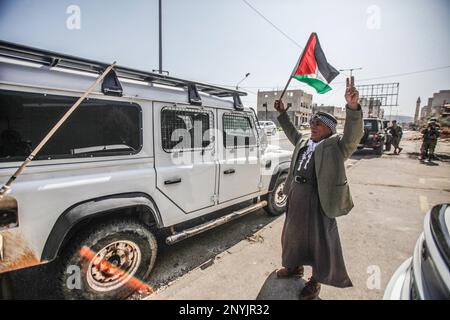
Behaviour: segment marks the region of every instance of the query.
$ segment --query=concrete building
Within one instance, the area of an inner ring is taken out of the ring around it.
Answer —
[[[283,102],[286,108],[290,107],[287,112],[293,123],[297,126],[304,122],[309,122],[312,114],[312,95],[306,93],[302,90],[287,90],[283,98]],[[279,125],[277,119],[278,113],[274,108],[274,104],[275,100],[278,100],[283,90],[279,90],[277,91],[258,91],[257,100],[257,113],[259,120],[272,120],[278,127]]]
[[[445,105],[450,102],[450,90],[441,90],[438,92],[433,94],[433,97],[430,97],[426,106],[423,107],[421,111],[421,124],[424,125],[429,118],[434,117],[439,119],[441,115]]]
[[[333,106],[326,106],[322,104],[323,105],[317,106],[319,105],[313,105],[313,113],[315,113],[319,111],[326,112],[331,114],[337,119],[338,125],[339,126],[340,126],[344,125],[345,121],[345,108]]]

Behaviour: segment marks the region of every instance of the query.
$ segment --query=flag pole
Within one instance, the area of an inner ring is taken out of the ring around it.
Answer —
[[[283,90],[279,99],[281,102],[283,97],[286,92],[289,85],[291,81],[293,76],[297,69],[304,54],[305,50],[308,46],[312,38],[315,33],[313,31],[310,36],[305,47],[304,47],[300,56],[289,78]],[[285,109],[286,111],[290,108],[289,107]]]

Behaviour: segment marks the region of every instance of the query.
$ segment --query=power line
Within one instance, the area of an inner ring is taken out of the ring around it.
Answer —
[[[304,47],[299,44],[282,30],[277,26],[273,23],[267,18],[258,10],[253,6],[246,0],[242,0],[244,3],[256,13],[267,22],[280,33],[294,44],[300,48],[303,49],[303,48]]]
[[[409,72],[395,74],[387,75],[376,77],[369,78],[357,79],[358,83],[360,81],[367,81],[388,78],[406,76],[414,74],[416,74],[434,71],[450,68],[450,66],[441,66],[439,67],[438,67]],[[270,88],[276,88],[280,86],[246,86],[245,88],[259,89]],[[341,84],[346,82],[344,81],[341,81],[337,82],[333,82],[333,84]],[[233,87],[235,86],[227,85],[223,85],[217,84],[215,85],[229,87]],[[294,88],[301,88],[298,86],[294,86]]]
[[[262,18],[286,38],[299,48],[303,49],[303,47],[276,25],[267,18],[262,13],[246,0],[242,0],[246,5]],[[358,81],[366,81],[382,79],[388,78],[405,76],[415,74],[433,71],[445,69],[450,68],[450,66],[443,66],[439,67],[421,70],[403,73],[389,75],[376,77],[362,79],[358,79]],[[253,94],[257,94],[247,89],[250,88],[258,89],[263,88],[275,88],[279,86],[256,86],[250,87],[245,87],[246,91],[247,91]],[[342,81],[343,82],[335,82],[334,84],[346,83]],[[301,88],[299,87],[293,87],[296,88]]]
[[[409,72],[396,74],[389,75],[377,77],[362,79],[357,80],[359,81],[365,81],[381,79],[388,78],[404,76],[421,73],[439,70],[443,69],[450,68],[450,66],[443,66],[439,67],[427,69],[416,71]]]

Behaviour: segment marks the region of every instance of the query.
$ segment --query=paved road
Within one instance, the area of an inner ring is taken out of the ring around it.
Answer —
[[[337,289],[323,286],[321,299],[380,299],[391,274],[399,264],[411,254],[416,240],[421,231],[424,214],[434,204],[450,200],[450,177],[449,162],[440,162],[438,166],[424,166],[414,159],[419,147],[417,141],[405,142],[405,152],[398,157],[388,154],[378,157],[368,150],[363,150],[355,154],[347,163],[350,184],[356,206],[351,214],[338,220],[347,267],[355,286],[349,289]],[[159,291],[150,299],[295,299],[303,283],[299,281],[280,280],[273,278],[273,271],[280,266],[280,237],[284,216],[272,219],[261,210],[230,223],[172,246],[162,246],[158,260],[149,283]],[[43,276],[44,272],[49,273],[50,267],[44,266],[13,273],[14,297],[36,299],[55,298],[53,291]],[[380,288],[368,288],[367,283],[370,273],[380,271]],[[282,148],[293,148],[282,133],[272,138],[272,142],[278,142]],[[143,298],[136,293],[131,299]]]
[[[430,166],[419,163],[415,158],[419,148],[419,141],[405,141],[403,154],[396,156],[389,153],[379,157],[366,150],[359,151],[347,162],[350,185],[355,203],[355,207],[349,215],[338,219],[338,224],[348,271],[354,283],[354,288],[340,289],[327,286],[322,286],[321,299],[381,299],[388,281],[397,267],[411,255],[416,241],[422,230],[424,216],[433,205],[450,201],[450,163],[441,161],[437,166]],[[241,241],[232,247],[217,255],[207,268],[196,268],[154,294],[148,299],[296,299],[304,281],[296,280],[278,280],[273,273],[280,265],[281,244],[280,239],[284,216],[270,222],[249,239]],[[306,278],[311,272],[308,268]]]

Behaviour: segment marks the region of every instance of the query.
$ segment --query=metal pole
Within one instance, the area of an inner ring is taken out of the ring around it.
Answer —
[[[159,73],[162,74],[162,34],[162,0],[159,0]]]
[[[236,85],[236,90],[240,89],[239,88],[239,84],[243,82],[250,74],[251,73],[246,73],[243,79],[239,81]]]

